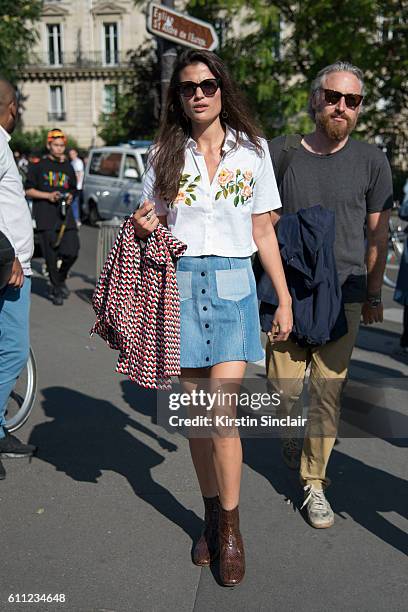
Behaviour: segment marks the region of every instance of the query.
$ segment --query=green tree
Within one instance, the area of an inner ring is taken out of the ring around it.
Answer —
[[[19,126],[13,133],[12,139],[10,141],[10,145],[13,151],[16,151],[27,154],[35,153],[40,155],[46,153],[47,150],[46,145],[47,135],[49,128],[44,127],[31,131],[23,131]],[[79,150],[76,140],[68,135],[67,138],[67,148],[75,148]]]
[[[25,64],[31,48],[38,36],[36,27],[35,26],[41,15],[42,0],[1,0],[0,23],[0,74],[15,84],[17,80],[18,70]]]
[[[395,166],[399,166],[407,155],[408,123],[408,0],[345,0],[341,3],[334,3],[330,0],[304,0],[297,2],[286,0],[196,0],[189,0],[188,11],[205,19],[205,12],[213,14],[213,20],[224,15],[230,20],[232,16],[241,21],[242,27],[237,35],[227,33],[218,52],[228,63],[234,75],[246,93],[267,135],[272,136],[282,132],[305,131],[311,128],[306,109],[309,88],[312,80],[321,68],[339,59],[347,60],[359,66],[365,73],[367,90],[363,113],[358,126],[358,135],[385,145]]]
[[[228,64],[233,75],[244,91],[266,135],[270,137],[283,133],[308,131],[313,127],[306,110],[311,81],[321,68],[340,59],[352,62],[364,71],[366,83],[366,96],[356,135],[385,146],[395,168],[406,168],[408,135],[408,0],[344,0],[340,3],[334,3],[330,0],[303,0],[299,3],[288,0],[189,0],[185,12],[214,24],[220,38],[220,48],[216,51]],[[150,101],[145,107],[146,95],[142,85],[150,75],[156,103],[158,99],[159,65],[157,58],[152,62],[154,44],[150,43],[149,61],[144,64],[146,71],[127,88],[128,97],[120,104],[118,113],[110,121],[111,125],[117,122],[117,132],[151,136],[156,126],[158,114]]]
[[[159,114],[160,88],[160,73],[159,62],[156,52],[154,43],[150,42],[142,45],[129,55],[129,71],[122,81],[118,83],[120,92],[114,112],[101,115],[99,125],[99,135],[108,144],[116,144],[122,141],[134,139],[151,139],[157,127]]]

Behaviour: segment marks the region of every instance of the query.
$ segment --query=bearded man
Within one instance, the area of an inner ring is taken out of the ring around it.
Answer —
[[[335,234],[334,255],[348,329],[344,335],[321,346],[302,347],[291,338],[283,342],[273,342],[273,335],[268,335],[266,364],[268,379],[275,388],[285,388],[285,409],[290,413],[302,391],[306,370],[310,364],[310,382],[314,389],[320,389],[320,401],[315,409],[315,434],[306,428],[303,449],[296,438],[287,437],[282,440],[282,456],[289,468],[300,469],[300,479],[305,492],[304,499],[309,523],[316,528],[331,527],[335,517],[323,490],[330,482],[326,475],[326,469],[336,437],[340,406],[340,396],[358,331],[361,317],[366,325],[384,320],[381,290],[387,250],[389,210],[393,203],[391,170],[384,154],[377,146],[349,137],[356,125],[362,106],[364,91],[363,75],[360,69],[348,63],[339,61],[321,70],[312,84],[309,101],[309,113],[315,124],[315,130],[303,137],[284,174],[279,186],[282,203],[281,211],[271,213],[273,224],[277,223],[281,214],[296,213],[301,209],[319,205],[335,212]],[[285,136],[273,140],[270,145],[275,171],[279,168]],[[261,302],[261,317],[273,318],[273,306]]]

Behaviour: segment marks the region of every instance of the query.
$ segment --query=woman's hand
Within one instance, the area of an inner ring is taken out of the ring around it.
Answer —
[[[271,343],[287,340],[292,329],[293,325],[293,321],[292,308],[291,304],[286,304],[280,306],[276,309],[272,325],[271,331],[267,334]]]
[[[131,219],[135,230],[136,236],[140,239],[144,240],[156,229],[159,224],[159,220],[154,209],[154,203],[147,200],[145,200],[141,206],[136,210]]]

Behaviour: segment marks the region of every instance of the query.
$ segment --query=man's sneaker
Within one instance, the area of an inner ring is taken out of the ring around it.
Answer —
[[[334,514],[326,497],[322,489],[317,489],[311,485],[307,485],[304,487],[305,495],[303,505],[301,506],[301,510],[306,506],[308,521],[310,525],[316,528],[330,528],[334,523]]]
[[[61,291],[62,290],[55,290],[54,288],[54,290],[51,297],[53,305],[60,306],[64,305],[63,304],[63,295]]]
[[[2,480],[6,478],[6,472],[3,465],[1,461],[0,462],[0,480]]]
[[[37,447],[33,445],[29,444],[24,444],[14,436],[6,432],[6,437],[1,439],[0,440],[0,457],[2,458],[7,457],[11,458],[16,457],[29,457],[33,455],[37,449]]]
[[[301,454],[302,450],[299,441],[295,438],[283,438],[281,441],[281,454],[284,461],[288,468],[292,470],[299,470],[300,466],[300,462]]]
[[[66,284],[67,283],[63,283],[60,288],[60,289],[63,299],[67,299],[69,297],[70,293],[70,291]]]

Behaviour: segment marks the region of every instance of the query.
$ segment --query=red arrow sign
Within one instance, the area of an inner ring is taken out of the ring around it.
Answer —
[[[160,4],[150,3],[147,19],[147,28],[149,32],[155,35],[169,40],[177,44],[181,44],[193,48],[211,50],[217,49],[218,44],[218,37],[212,25],[208,23],[195,18],[173,10]]]

